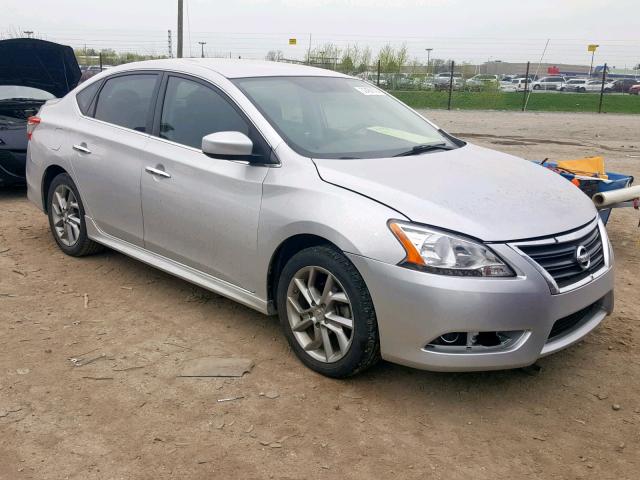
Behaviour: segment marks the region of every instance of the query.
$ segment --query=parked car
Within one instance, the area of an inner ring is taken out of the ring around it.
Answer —
[[[473,90],[490,87],[493,88],[498,88],[499,82],[497,75],[483,74],[479,74],[470,78],[466,81],[465,86],[466,87]]]
[[[512,80],[512,84],[514,85],[515,91],[520,92],[525,90],[525,87],[527,90],[531,90],[532,86],[532,81],[531,79],[527,80],[526,76],[525,78],[517,78]]]
[[[579,79],[573,78],[575,79],[570,79],[565,83],[564,90],[571,92],[586,92],[587,83],[591,80],[585,78]]]
[[[517,89],[516,85],[511,82],[501,81],[499,87],[500,91],[505,92],[515,92],[518,90]]]
[[[615,80],[611,82],[611,88],[613,92],[624,93],[628,93],[631,87],[640,83],[640,80],[631,78],[621,78]]]
[[[536,81],[532,82],[532,90],[562,90],[564,87],[566,79],[562,76],[550,76],[546,77],[543,77]]]
[[[613,91],[613,83],[609,82],[605,82],[604,87],[601,80],[576,79],[572,79],[567,82],[565,88],[568,91],[583,92],[599,92],[603,89],[604,93],[609,93]]]
[[[636,84],[636,85],[631,86],[628,91],[629,94],[636,95],[640,94],[640,84]]]
[[[327,376],[342,377],[360,372],[381,358],[413,367],[436,370],[483,370],[522,367],[579,341],[611,312],[613,304],[613,258],[607,233],[590,198],[559,175],[534,163],[464,142],[447,133],[383,91],[363,81],[327,70],[282,63],[215,59],[174,59],[127,64],[97,75],[59,101],[46,103],[34,121],[28,151],[28,198],[48,215],[54,240],[64,253],[78,257],[98,252],[104,245],[267,314],[277,313],[290,347],[305,365]]]
[[[27,147],[27,134],[28,118],[35,115],[43,104],[48,100],[63,96],[76,86],[80,77],[80,71],[72,49],[65,46],[41,40],[20,38],[0,41],[0,186],[25,184],[25,163]]]
[[[436,75],[434,79],[434,85],[437,90],[449,89],[449,87],[451,80],[451,72],[444,72]],[[464,83],[463,77],[461,73],[453,72],[453,89],[460,89]]]

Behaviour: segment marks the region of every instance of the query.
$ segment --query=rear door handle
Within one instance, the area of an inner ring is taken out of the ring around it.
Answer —
[[[144,168],[147,173],[148,173],[166,178],[171,178],[171,175],[165,171],[160,169],[148,166]]]
[[[91,150],[89,150],[86,146],[86,144],[82,143],[84,144],[77,144],[72,147],[74,150],[87,154],[91,154]]]

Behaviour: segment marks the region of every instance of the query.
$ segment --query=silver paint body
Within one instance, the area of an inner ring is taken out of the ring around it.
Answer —
[[[27,165],[28,198],[43,209],[42,179],[48,167],[60,166],[74,179],[85,207],[89,238],[265,313],[274,313],[266,279],[275,253],[285,240],[298,234],[313,234],[328,240],[344,252],[361,273],[371,293],[378,320],[382,355],[384,359],[418,368],[440,370],[483,370],[523,366],[577,341],[595,327],[612,309],[613,261],[604,227],[600,226],[607,255],[606,267],[599,276],[570,291],[553,293],[543,274],[518,252],[513,242],[562,234],[596,222],[597,212],[588,198],[560,176],[518,158],[469,144],[457,150],[388,159],[346,160],[309,159],[293,151],[229,78],[289,75],[342,76],[334,72],[280,63],[205,59],[147,61],[113,68],[89,80],[63,99],[42,108],[42,121],[29,145]],[[77,91],[107,75],[136,70],[174,71],[208,81],[226,93],[251,120],[275,152],[280,164],[267,166],[210,158],[197,149],[83,116],[74,98]],[[386,225],[389,219],[412,221],[457,232],[485,241],[518,273],[517,277],[498,279],[449,277],[410,270],[399,265],[406,253]],[[439,334],[457,331],[526,330],[524,337],[505,351],[461,354],[428,352],[422,347]],[[603,306],[577,329],[553,342],[546,341],[553,322],[600,299]]]

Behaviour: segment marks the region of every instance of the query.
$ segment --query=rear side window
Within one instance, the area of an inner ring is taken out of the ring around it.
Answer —
[[[104,86],[100,92],[96,105],[95,118],[110,123],[146,133],[151,103],[157,78],[156,74],[136,74],[116,77],[106,80]]]
[[[76,98],[79,108],[84,115],[88,115],[90,106],[102,82],[99,81],[92,84],[85,88],[76,95]]]
[[[178,143],[200,149],[203,137],[209,134],[224,131],[239,131],[249,136],[249,126],[246,122],[230,103],[216,91],[197,82],[177,77],[170,77],[167,84],[161,119],[159,137]]]

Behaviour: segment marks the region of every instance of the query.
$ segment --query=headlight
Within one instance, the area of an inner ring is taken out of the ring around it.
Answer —
[[[389,223],[389,227],[405,249],[407,255],[403,262],[405,266],[437,274],[456,276],[494,277],[510,277],[515,276],[513,270],[485,245],[477,242],[440,231],[412,224],[393,221]]]

